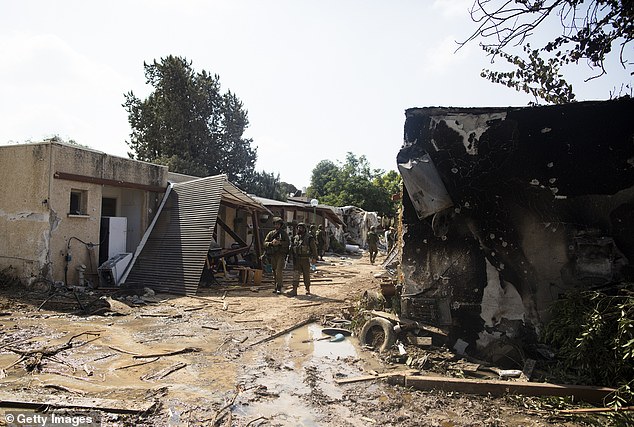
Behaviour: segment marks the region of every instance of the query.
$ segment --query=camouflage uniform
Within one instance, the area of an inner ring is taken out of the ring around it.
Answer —
[[[272,292],[279,294],[282,292],[283,282],[283,271],[286,257],[288,253],[290,241],[282,219],[278,217],[274,218],[275,229],[269,232],[265,238],[264,243],[265,250],[270,259],[272,267],[275,286],[275,290]]]
[[[291,248],[292,250],[294,270],[292,285],[294,289],[287,294],[290,296],[296,296],[299,283],[300,272],[303,276],[303,280],[306,292],[306,295],[311,295],[310,290],[310,261],[316,262],[317,256],[317,250],[314,237],[310,233],[306,231],[306,225],[300,222],[297,227],[297,234],[294,236]]]
[[[377,244],[379,239],[375,231],[375,227],[373,225],[367,235],[367,240],[369,249],[370,261],[373,265],[374,263],[378,252],[378,248]]]

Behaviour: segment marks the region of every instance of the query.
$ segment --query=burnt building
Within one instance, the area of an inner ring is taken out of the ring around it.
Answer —
[[[603,102],[582,102],[564,105],[518,108],[413,108],[406,111],[403,145],[396,159],[404,181],[402,232],[402,315],[445,328],[449,331],[449,344],[459,351],[486,357],[495,352],[500,340],[522,345],[536,337],[542,325],[549,320],[549,310],[553,302],[570,290],[604,286],[631,278],[634,249],[634,100],[626,98]]]

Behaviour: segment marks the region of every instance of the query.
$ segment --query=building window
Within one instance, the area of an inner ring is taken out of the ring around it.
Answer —
[[[70,195],[70,207],[69,214],[74,215],[87,215],[87,191],[81,190],[72,189]]]

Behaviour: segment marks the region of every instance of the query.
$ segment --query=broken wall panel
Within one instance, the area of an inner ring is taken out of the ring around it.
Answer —
[[[403,310],[406,315],[426,316],[452,328],[451,339],[466,342],[466,352],[482,352],[497,339],[523,340],[534,333],[548,317],[551,303],[568,290],[603,284],[631,275],[630,260],[634,260],[634,123],[634,103],[630,98],[612,101],[526,108],[417,108],[406,111],[404,144],[397,158],[398,165],[429,158],[452,203],[451,207],[441,206],[422,215],[409,185],[404,189],[403,212]],[[439,185],[421,176],[416,185],[431,194]]]

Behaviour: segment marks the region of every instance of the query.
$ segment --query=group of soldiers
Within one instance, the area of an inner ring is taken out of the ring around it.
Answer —
[[[298,222],[294,236],[290,237],[287,231],[283,220],[279,217],[273,217],[274,229],[267,234],[264,240],[264,247],[272,268],[275,285],[274,293],[281,294],[283,287],[283,272],[287,257],[291,255],[293,266],[292,290],[285,294],[292,297],[297,296],[300,274],[302,275],[306,295],[311,295],[310,288],[310,277],[311,263],[315,264],[318,259],[323,260],[327,242],[323,225],[319,225],[318,230],[308,231],[305,223]]]

